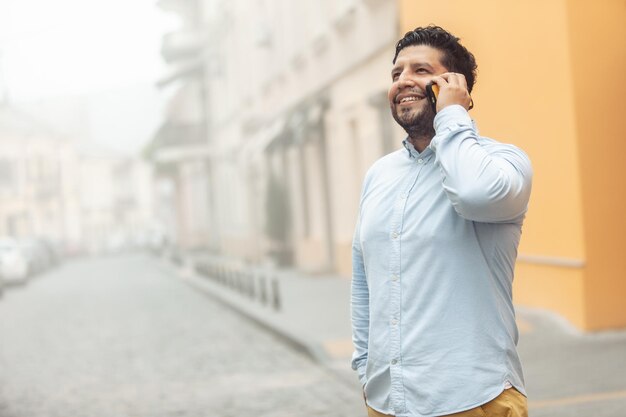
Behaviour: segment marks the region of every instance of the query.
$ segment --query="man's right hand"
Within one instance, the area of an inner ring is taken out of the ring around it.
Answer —
[[[467,88],[467,83],[464,75],[462,74],[449,72],[433,77],[432,81],[439,86],[439,93],[437,99],[437,112],[448,106],[458,104],[462,106],[467,110],[470,108],[471,98]]]

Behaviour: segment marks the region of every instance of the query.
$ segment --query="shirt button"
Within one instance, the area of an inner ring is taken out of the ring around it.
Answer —
[[[393,232],[392,234],[392,238],[395,239],[397,239],[399,235],[398,234],[397,232]]]
[[[396,280],[397,282],[399,278],[397,274],[396,276],[395,274],[391,276],[391,280],[395,282]]]
[[[416,161],[420,164],[423,164],[424,160],[420,158],[421,159],[419,159]]]
[[[398,320],[396,319],[392,319],[391,322],[392,325],[395,326],[398,324]]]
[[[397,360],[395,359],[394,358],[391,362],[392,365],[396,365],[397,364]]]

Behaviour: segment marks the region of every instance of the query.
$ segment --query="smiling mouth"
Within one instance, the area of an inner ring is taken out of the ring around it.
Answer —
[[[425,97],[415,96],[408,96],[410,97],[405,97],[396,103],[401,105],[405,104],[409,104],[417,102],[422,100]]]

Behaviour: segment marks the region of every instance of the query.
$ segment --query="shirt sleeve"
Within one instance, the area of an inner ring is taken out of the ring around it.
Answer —
[[[360,241],[360,215],[355,230],[352,246],[352,266],[353,270],[351,286],[351,308],[352,338],[355,349],[353,354],[351,363],[352,369],[357,371],[360,382],[364,386],[366,382],[366,365],[368,353],[369,325],[369,292]]]
[[[481,140],[467,111],[461,105],[452,105],[441,110],[436,116],[434,122],[436,134],[429,145],[436,154],[436,162],[441,170],[443,187],[454,208],[460,216],[466,219],[479,222],[512,222],[523,218],[527,208],[532,182],[532,169],[529,159],[523,151],[513,145],[494,143],[486,146],[486,139]]]

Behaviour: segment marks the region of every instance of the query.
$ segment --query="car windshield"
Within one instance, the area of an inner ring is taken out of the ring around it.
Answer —
[[[0,241],[0,251],[5,252],[11,251],[15,250],[16,246],[15,242],[10,240],[3,239],[1,240]]]

